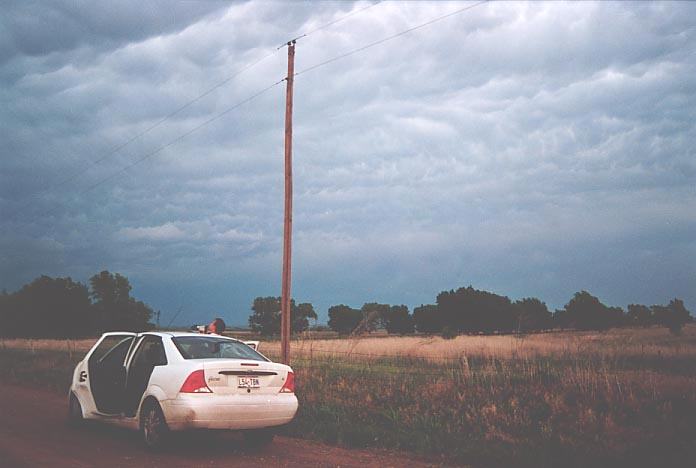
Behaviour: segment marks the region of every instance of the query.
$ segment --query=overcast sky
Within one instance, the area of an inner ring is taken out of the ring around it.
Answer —
[[[661,304],[679,296],[696,313],[696,3],[503,3],[481,5],[395,39],[299,75],[295,83],[293,298],[314,304],[323,322],[330,304],[358,306],[373,301],[415,306],[434,302],[439,291],[470,285],[515,298],[537,296],[553,308],[562,307],[575,292],[585,288],[609,305]],[[371,7],[368,2],[264,2],[166,1],[71,2],[20,1],[5,3],[0,21],[0,287],[12,291],[39,275],[68,276],[83,282],[103,268],[126,275],[134,286],[133,295],[162,311],[163,325],[181,308],[178,324],[202,323],[220,315],[231,324],[245,324],[255,296],[279,295],[282,251],[284,86],[283,82],[183,138],[179,137],[285,77],[286,49],[276,50],[279,44],[356,11],[349,17],[298,40],[296,58],[298,71],[469,5],[464,2],[383,2]],[[188,102],[262,58],[258,63],[140,137],[136,137]]]

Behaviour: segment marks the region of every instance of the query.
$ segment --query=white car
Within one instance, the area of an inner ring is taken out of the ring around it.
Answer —
[[[69,393],[69,420],[75,424],[87,420],[99,420],[140,430],[145,444],[150,447],[160,446],[170,431],[204,428],[213,429],[243,430],[247,441],[253,444],[263,444],[272,441],[275,428],[291,421],[299,407],[294,391],[294,373],[289,366],[273,362],[241,341],[219,335],[172,332],[149,332],[145,333],[111,332],[104,334],[76,367]]]

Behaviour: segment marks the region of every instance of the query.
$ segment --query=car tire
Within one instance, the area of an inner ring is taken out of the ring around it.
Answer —
[[[264,428],[262,429],[252,429],[243,431],[243,435],[247,446],[254,448],[259,448],[264,447],[268,445],[273,441],[275,434],[275,430],[268,428]]]
[[[83,425],[84,421],[83,413],[82,408],[78,399],[74,393],[70,391],[68,406],[68,424],[73,427],[79,427]]]
[[[169,431],[164,415],[158,403],[149,400],[144,406],[140,414],[140,430],[142,439],[145,445],[148,449],[157,450],[162,448],[168,439]]]

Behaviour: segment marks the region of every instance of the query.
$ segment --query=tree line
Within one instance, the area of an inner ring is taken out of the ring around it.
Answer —
[[[393,334],[410,334],[416,332],[431,334],[441,334],[448,337],[464,334],[527,333],[553,329],[601,330],[615,327],[661,325],[678,334],[683,326],[693,320],[682,300],[675,298],[666,305],[651,305],[629,304],[626,311],[619,307],[609,307],[587,291],[577,292],[564,307],[552,313],[543,301],[536,298],[525,298],[513,302],[508,297],[470,287],[441,292],[436,299],[436,303],[416,307],[411,315],[406,305],[393,305],[373,303],[366,303],[358,310],[342,304],[330,307],[328,326],[342,336],[381,328]]]
[[[677,334],[692,318],[682,300],[675,298],[665,305],[629,304],[626,309],[607,306],[587,291],[577,292],[564,307],[551,313],[543,301],[536,298],[525,298],[513,302],[508,297],[470,287],[438,293],[435,304],[421,305],[410,312],[407,306],[366,302],[359,310],[343,304],[330,306],[328,327],[341,335],[356,334],[382,329],[391,334],[411,334],[415,332],[451,336],[460,334],[527,333],[553,329],[602,330],[614,327],[660,325]],[[0,293],[0,336],[11,337],[63,338],[93,336],[106,331],[142,331],[154,328],[152,322],[153,308],[129,295],[132,288],[126,276],[103,271],[89,278],[89,286],[71,279],[40,276],[14,293]],[[280,331],[280,297],[258,297],[253,301],[249,324],[253,330],[264,335],[278,335]],[[311,319],[316,320],[317,315],[311,303],[296,303],[292,300],[292,332],[308,330]]]
[[[250,327],[253,331],[266,336],[280,335],[281,321],[281,297],[258,297],[254,299],[251,309],[252,313],[249,317],[248,322]],[[309,328],[309,319],[317,319],[316,313],[311,303],[304,303],[296,304],[294,299],[291,299],[291,332],[294,333],[305,331]]]
[[[386,328],[388,332],[401,334],[414,332],[413,320],[406,306],[392,306],[384,304],[371,303],[364,305],[362,310],[353,309],[345,305],[333,306],[329,311],[329,327],[341,334],[362,331],[373,331],[379,328]],[[281,297],[256,297],[251,308],[252,312],[248,320],[250,328],[255,332],[265,336],[276,336],[280,334],[281,318]],[[304,303],[296,304],[294,299],[291,299],[291,332],[295,333],[308,330],[310,326],[309,319],[318,319],[312,303]]]
[[[107,271],[103,271],[89,278],[89,287],[82,283],[73,281],[70,277],[65,278],[39,277],[12,294],[4,290],[0,296],[0,336],[9,337],[57,338],[72,338],[92,336],[108,331],[143,331],[155,328],[150,321],[153,315],[153,309],[146,304],[133,298],[130,294],[132,288],[127,277]]]

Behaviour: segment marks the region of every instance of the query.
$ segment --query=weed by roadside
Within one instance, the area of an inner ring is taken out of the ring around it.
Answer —
[[[696,458],[696,346],[692,329],[682,337],[668,337],[651,330],[639,331],[629,339],[625,332],[600,335],[583,333],[573,337],[566,332],[559,335],[574,342],[572,346],[560,347],[560,337],[549,335],[546,349],[538,337],[533,347],[489,351],[495,348],[478,348],[482,337],[472,337],[476,345],[469,344],[461,337],[452,341],[460,350],[437,361],[430,349],[417,354],[411,338],[405,338],[400,353],[395,338],[386,338],[381,347],[360,348],[361,343],[344,343],[335,339],[333,350],[346,352],[321,353],[317,343],[306,343],[293,355],[300,409],[294,421],[283,430],[290,436],[321,440],[350,447],[381,447],[405,449],[440,460],[482,466],[690,466],[689,461]],[[0,368],[8,380],[66,392],[73,367],[87,350],[62,343],[53,342],[31,347],[24,343],[0,347]],[[275,358],[273,343],[264,352]],[[488,337],[499,344],[502,337]]]

